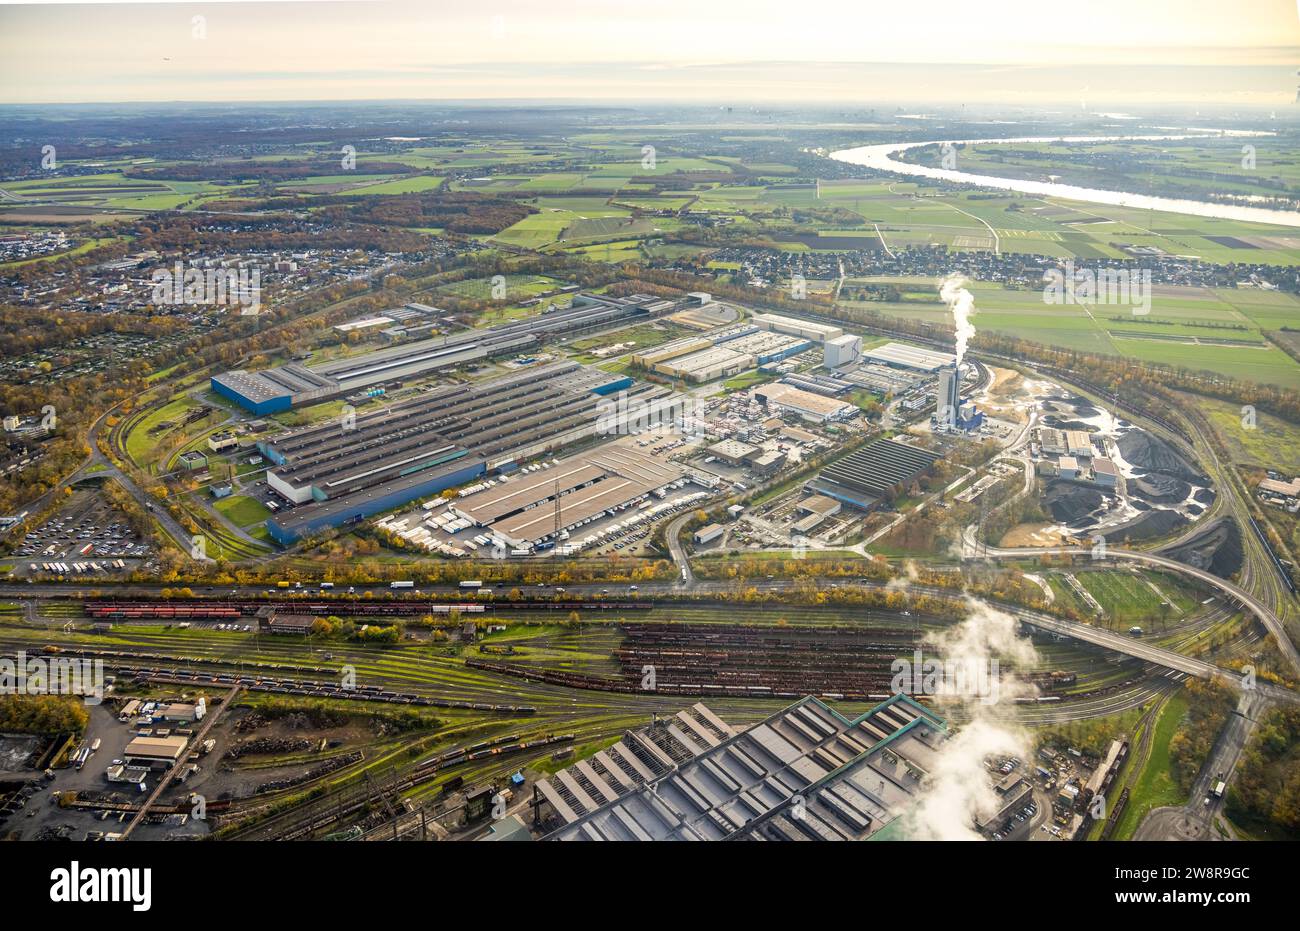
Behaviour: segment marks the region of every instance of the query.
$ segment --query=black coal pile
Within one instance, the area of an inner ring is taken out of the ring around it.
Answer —
[[[1161,554],[1209,572],[1226,580],[1241,569],[1243,559],[1243,548],[1240,528],[1232,517],[1225,517],[1209,524],[1190,540],[1175,547],[1162,550]]]
[[[1117,442],[1122,458],[1138,469],[1166,474],[1194,484],[1207,484],[1207,480],[1172,446],[1162,439],[1146,431],[1132,430],[1120,437]]]
[[[1043,502],[1055,521],[1077,527],[1078,522],[1101,506],[1105,497],[1099,490],[1056,479],[1047,484],[1043,496]]]
[[[1156,472],[1152,472],[1142,476],[1130,479],[1127,483],[1127,488],[1130,493],[1155,503],[1173,504],[1185,501],[1190,494],[1191,488],[1188,482],[1174,476]]]
[[[1105,530],[1104,535],[1109,542],[1134,542],[1162,537],[1187,524],[1188,520],[1177,511],[1164,509],[1151,509],[1125,524]]]

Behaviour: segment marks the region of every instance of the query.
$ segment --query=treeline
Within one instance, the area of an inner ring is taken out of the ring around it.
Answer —
[[[314,196],[310,202],[324,216],[340,220],[360,221],[385,226],[418,227],[440,227],[450,232],[471,235],[496,233],[539,211],[532,207],[512,199],[467,192],[429,191],[411,194],[337,197]]]
[[[1209,757],[1218,736],[1235,705],[1235,696],[1231,687],[1219,681],[1194,679],[1186,680],[1185,693],[1188,703],[1188,711],[1168,744],[1173,779],[1183,793],[1189,793],[1201,767]]]
[[[315,249],[355,251],[415,252],[428,247],[428,235],[366,223],[326,223],[316,219],[300,219],[291,217],[249,218],[226,216],[154,215],[138,222],[135,227],[135,247],[141,250],[152,249],[164,254],[191,252],[209,254],[222,252],[237,253]]]
[[[82,734],[88,723],[89,715],[84,704],[80,699],[56,695],[26,695],[8,694],[0,696],[0,732],[45,735],[72,733]]]
[[[1300,744],[1300,708],[1288,705],[1274,708],[1259,722],[1257,730],[1239,762],[1228,798],[1228,814],[1235,820],[1249,822],[1269,822],[1280,826],[1293,834],[1300,834],[1300,763],[1297,759],[1297,748]]]
[[[343,171],[341,158],[311,160],[285,159],[278,162],[243,160],[227,160],[204,163],[184,163],[154,168],[129,168],[122,171],[125,177],[137,180],[161,180],[191,182],[214,181],[287,181],[318,176],[332,176],[345,173],[361,175],[394,174],[411,174],[413,169],[408,165],[396,162],[357,161],[354,168]]]
[[[382,626],[370,624],[359,625],[355,622],[332,615],[324,618],[317,618],[312,624],[310,629],[312,636],[334,639],[347,639],[362,643],[392,644],[399,642],[401,635],[401,629],[398,625]]]

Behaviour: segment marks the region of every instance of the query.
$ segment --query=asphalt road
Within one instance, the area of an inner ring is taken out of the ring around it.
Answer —
[[[1192,787],[1187,805],[1154,809],[1144,820],[1134,835],[1134,840],[1216,840],[1224,838],[1213,828],[1215,819],[1222,811],[1226,799],[1213,797],[1210,792],[1219,781],[1230,782],[1245,746],[1261,713],[1267,708],[1268,703],[1265,696],[1257,692],[1243,692],[1238,704],[1220,732]]]

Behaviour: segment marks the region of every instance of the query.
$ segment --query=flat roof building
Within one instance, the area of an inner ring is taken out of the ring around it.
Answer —
[[[512,546],[535,545],[646,499],[649,495],[683,478],[684,470],[676,464],[624,446],[609,444],[583,454],[557,461],[537,471],[517,474],[507,481],[451,502],[448,511],[481,527],[490,527],[491,533]]]
[[[1064,430],[1067,451],[1070,456],[1081,457],[1090,457],[1095,454],[1091,439],[1091,435],[1088,431],[1072,430]]]
[[[755,396],[768,408],[777,412],[794,414],[809,422],[820,423],[828,421],[849,419],[858,413],[858,408],[850,403],[810,392],[785,383],[778,383],[754,388]]]
[[[839,327],[788,316],[768,313],[762,313],[751,316],[752,323],[761,329],[802,337],[820,343],[843,335],[843,330]]]
[[[813,491],[865,510],[870,510],[884,499],[927,472],[940,458],[937,454],[890,439],[878,439],[823,470],[813,484]]]
[[[725,532],[725,527],[720,524],[712,523],[700,528],[694,533],[693,538],[694,542],[699,545],[706,544],[722,536]]]
[[[1094,483],[1107,487],[1115,487],[1118,482],[1118,471],[1112,460],[1098,456],[1092,460]]]
[[[726,346],[711,346],[656,365],[654,371],[675,378],[680,378],[696,383],[704,383],[736,375],[754,368],[757,364],[754,356],[746,353],[737,352]]]
[[[134,737],[126,746],[122,756],[128,764],[141,763],[146,765],[165,764],[172,764],[179,760],[186,750],[188,738],[181,736],[169,736],[167,737]]]
[[[745,729],[734,729],[700,703],[673,716],[660,716],[648,727],[627,733],[621,742],[536,784],[537,820],[548,841],[767,840],[858,840],[872,838],[905,814],[919,801],[923,777],[935,768],[948,734],[945,720],[901,693],[856,718],[848,718],[816,698],[806,697]]]
[[[864,352],[862,358],[885,365],[929,373],[933,373],[942,368],[955,365],[957,356],[896,342],[891,342],[884,345]]]
[[[708,454],[715,456],[732,465],[742,465],[761,452],[760,447],[732,439],[728,439],[715,444],[707,449]]]

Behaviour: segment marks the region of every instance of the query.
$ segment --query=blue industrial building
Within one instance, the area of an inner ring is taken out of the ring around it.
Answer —
[[[412,475],[376,488],[363,497],[352,496],[339,501],[315,500],[268,519],[266,523],[270,536],[279,544],[289,546],[314,533],[351,523],[401,506],[418,498],[434,496],[446,489],[467,483],[485,474],[485,461],[476,457],[472,462],[457,460],[455,464],[433,470],[425,474]]]

